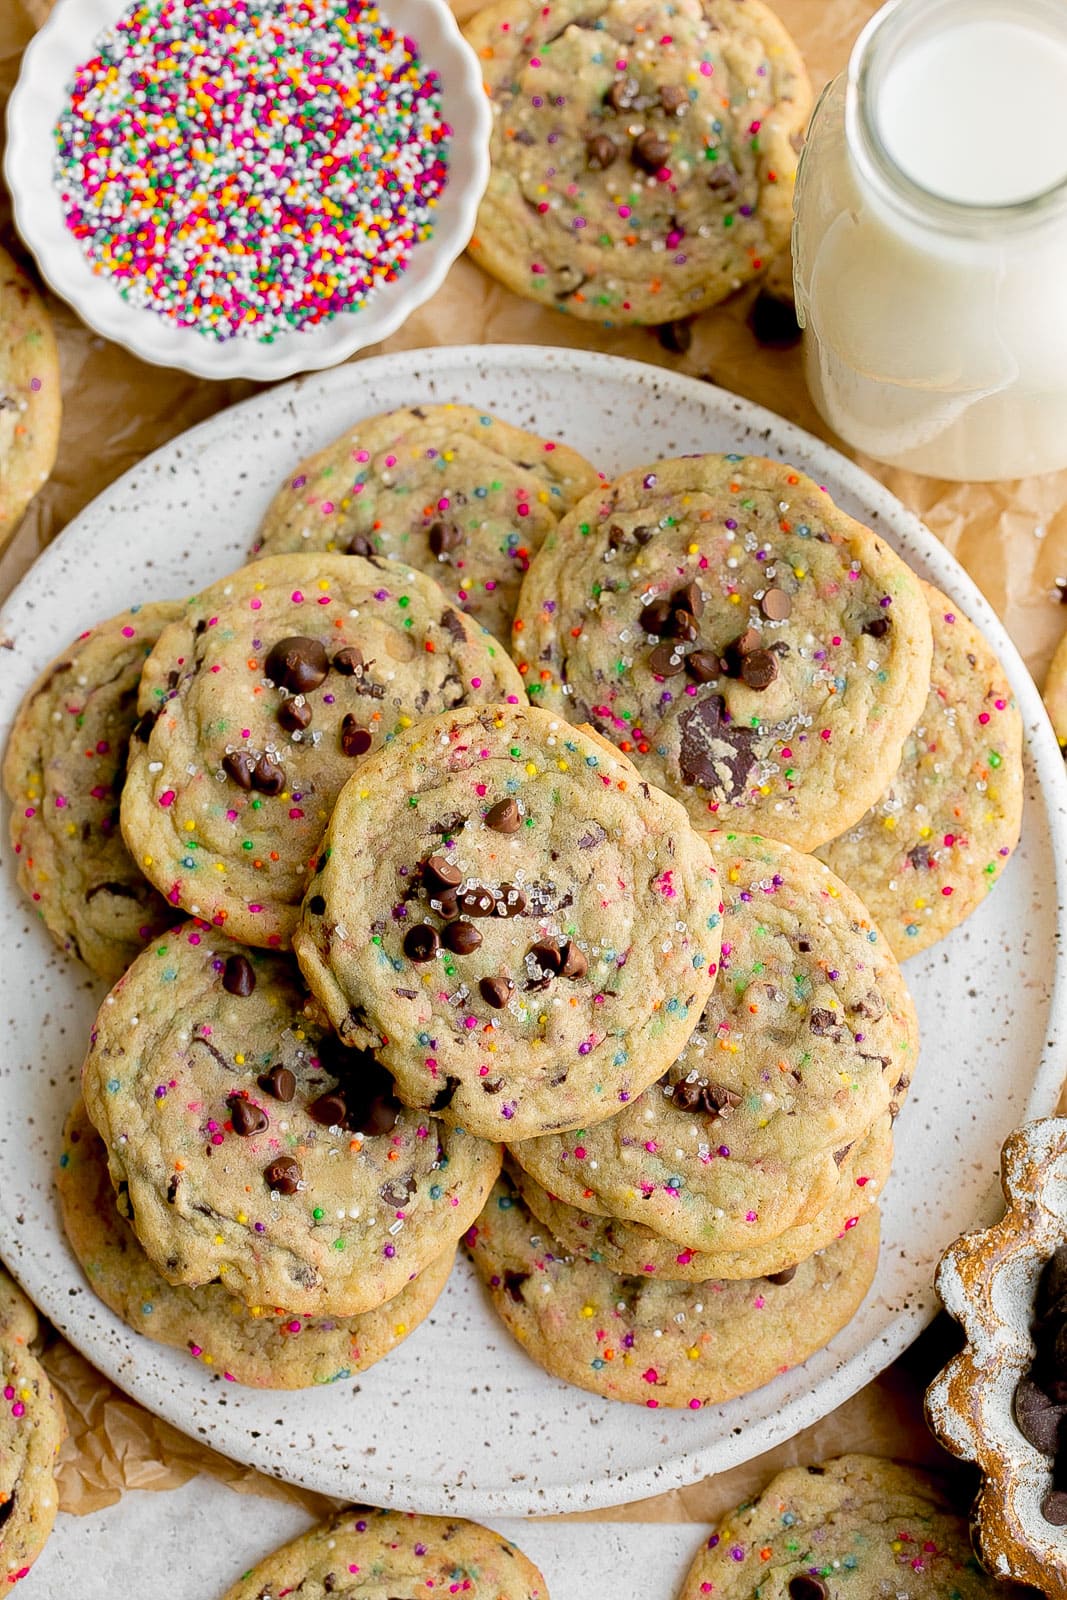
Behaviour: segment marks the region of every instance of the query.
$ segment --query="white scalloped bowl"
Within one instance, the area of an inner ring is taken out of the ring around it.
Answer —
[[[927,1419],[940,1440],[954,1455],[978,1465],[984,1477],[972,1514],[975,1537],[985,1565],[994,1575],[1033,1585],[1052,1600],[1067,1600],[1067,1528],[1052,1525],[1042,1516],[1041,1503],[1052,1482],[1051,1462],[1024,1438],[1014,1418],[1013,1403],[1017,1384],[1029,1371],[1034,1353],[1031,1330],[1037,1281],[1043,1264],[1067,1238],[1067,1118],[1051,1117],[1028,1124],[1011,1135],[1002,1151],[1001,1183],[1008,1207],[1002,1219],[990,1228],[962,1236],[943,1253],[935,1283],[945,1308],[961,1325],[968,1341],[932,1383],[926,1394]]]
[[[434,294],[473,233],[479,202],[488,180],[491,113],[477,58],[463,37],[445,0],[383,0],[383,21],[417,40],[421,60],[440,74],[443,115],[454,131],[449,150],[447,181],[437,207],[432,237],[414,246],[407,269],[395,281],[376,289],[361,309],[340,314],[314,328],[280,334],[270,345],[239,337],[220,343],[194,330],[171,326],[157,312],[127,304],[109,279],[95,273],[64,221],[60,198],[53,182],[53,131],[77,66],[93,54],[95,39],[121,16],[130,0],[57,0],[51,15],[25,51],[17,84],[8,103],[4,174],[12,196],[17,227],[50,287],[71,305],[91,328],[153,364],[178,368],[205,378],[271,381],[333,365],[394,333],[418,306]]]

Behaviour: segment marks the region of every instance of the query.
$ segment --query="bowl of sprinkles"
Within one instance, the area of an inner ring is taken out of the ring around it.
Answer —
[[[435,291],[470,237],[488,172],[489,111],[476,58],[441,0],[242,0],[61,0],[27,50],[9,109],[5,167],[19,229],[49,283],[95,330],[149,361],[208,377],[274,379],[336,363],[389,335]]]

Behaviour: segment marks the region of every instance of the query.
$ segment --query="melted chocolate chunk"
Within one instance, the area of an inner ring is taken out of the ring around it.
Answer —
[[[926,870],[932,865],[930,850],[924,843],[910,849],[907,853],[907,858],[913,867],[919,870]]]
[[[223,971],[222,984],[225,991],[239,997],[249,997],[256,987],[256,974],[249,959],[243,955],[235,954],[227,958]]]
[[[787,1592],[790,1600],[827,1600],[828,1591],[824,1583],[818,1578],[805,1574],[800,1574],[790,1579]]]
[[[655,636],[660,636],[666,633],[669,627],[672,615],[672,608],[668,599],[660,599],[649,603],[643,608],[639,617],[640,625],[646,632]]]
[[[343,676],[350,676],[361,675],[365,667],[365,662],[362,652],[356,647],[346,647],[333,656],[332,667]]]
[[[158,710],[149,710],[142,714],[138,719],[133,728],[133,735],[139,742],[148,743],[153,728],[160,714]]]
[[[523,1272],[519,1272],[508,1269],[503,1273],[503,1285],[508,1297],[518,1304],[522,1304],[523,1299],[521,1291],[530,1274]]]
[[[224,771],[242,790],[249,791],[252,786],[252,777],[255,767],[255,763],[251,756],[245,751],[235,751],[226,755],[221,763]]]
[[[674,1086],[671,1097],[673,1104],[681,1110],[688,1112],[703,1112],[716,1120],[741,1103],[741,1096],[721,1084],[682,1081]]]
[[[271,1191],[287,1196],[295,1194],[302,1179],[302,1169],[293,1158],[283,1157],[270,1162],[264,1170],[264,1181]]]
[[[631,148],[630,158],[633,164],[650,175],[654,175],[662,169],[670,156],[671,147],[669,141],[647,128],[635,139]]]
[[[310,724],[312,720],[311,707],[296,700],[286,700],[277,711],[277,719],[282,728],[289,732],[304,731]]]
[[[262,794],[272,797],[281,793],[285,786],[285,774],[283,769],[269,754],[265,753],[257,760],[251,775],[251,787]]]
[[[389,1205],[400,1210],[410,1199],[417,1189],[417,1181],[412,1173],[402,1178],[395,1178],[380,1187],[379,1192],[380,1197]]]
[[[883,614],[878,614],[864,623],[862,630],[863,634],[876,638],[881,638],[887,635],[890,630],[891,624],[890,618]]]
[[[233,1130],[236,1135],[246,1137],[265,1131],[268,1126],[268,1118],[265,1112],[242,1095],[232,1094],[225,1099],[231,1114]]]
[[[604,95],[604,105],[617,112],[630,110],[636,105],[640,97],[640,85],[636,79],[629,77],[615,79]]]
[[[431,525],[428,536],[430,549],[433,555],[440,559],[461,546],[465,540],[463,534],[457,523],[450,521],[438,520]]]
[[[783,621],[788,619],[792,612],[792,598],[785,590],[775,587],[765,591],[759,603],[762,615],[768,620],[775,621]]]
[[[507,1004],[513,989],[511,982],[503,977],[484,977],[479,982],[479,993],[487,1005],[494,1009],[501,1009]]]
[[[293,1100],[296,1090],[296,1079],[291,1070],[277,1063],[256,1079],[261,1089],[283,1103],[288,1103]]]
[[[465,916],[478,918],[493,916],[496,908],[496,900],[491,890],[482,886],[467,888],[455,898],[456,909]]]
[[[585,144],[587,168],[593,171],[602,171],[611,166],[618,156],[618,147],[614,140],[604,134],[595,134],[586,138]]]
[[[731,800],[743,793],[749,773],[756,763],[752,732],[749,728],[731,723],[726,715],[725,702],[720,695],[711,695],[686,710],[679,719],[681,734],[679,759],[680,773],[684,783],[703,787],[722,800]]]
[[[374,554],[374,547],[372,541],[363,534],[355,534],[347,546],[347,553],[367,558]]]
[[[454,609],[446,608],[441,617],[441,625],[454,641],[458,643],[464,642],[467,637],[467,632],[459,615]]]
[[[777,658],[770,650],[758,649],[744,655],[741,664],[741,679],[748,687],[758,691],[765,690],[778,676]]]
[[[521,821],[518,805],[514,798],[509,797],[493,804],[486,813],[484,819],[485,825],[492,830],[506,834],[514,833],[519,829]]]
[[[766,1281],[776,1286],[784,1286],[789,1284],[795,1278],[797,1270],[797,1265],[792,1265],[776,1273],[768,1275]]]
[[[721,658],[721,669],[731,678],[740,678],[742,674],[743,664],[747,655],[760,649],[762,642],[762,637],[757,629],[750,627],[726,645]]]
[[[320,916],[325,912],[326,906],[325,898],[320,894],[316,894],[309,899],[308,904],[308,909],[311,914]]]
[[[719,675],[721,668],[720,658],[709,650],[697,650],[688,654],[685,659],[685,669],[688,676],[698,683],[704,683],[712,680]]]
[[[445,929],[441,937],[444,948],[457,955],[468,955],[480,947],[483,941],[481,935],[472,923],[461,920],[452,923]]]
[[[662,85],[659,91],[659,101],[662,108],[669,113],[677,114],[689,108],[689,93],[686,87],[682,85]]]
[[[422,884],[430,896],[439,896],[455,890],[462,880],[462,873],[442,855],[432,855],[422,865]]]
[[[675,644],[665,642],[655,646],[648,659],[648,664],[652,673],[659,677],[668,677],[684,671],[684,656]]]
[[[340,732],[340,745],[343,753],[350,757],[358,757],[367,753],[371,747],[373,740],[370,730],[360,725],[352,713],[346,713],[342,721]]]
[[[294,694],[306,694],[318,687],[328,675],[330,664],[324,648],[319,640],[306,636],[289,636],[276,643],[267,655],[264,665],[265,677]]]
[[[309,1103],[306,1108],[308,1116],[319,1125],[329,1127],[345,1127],[347,1112],[347,1106],[344,1094],[335,1089],[324,1093]]]
[[[452,1075],[447,1075],[444,1086],[437,1093],[427,1109],[433,1112],[437,1112],[447,1109],[451,1104],[456,1092],[461,1085],[461,1079]]]
[[[414,963],[423,963],[433,960],[440,946],[440,938],[436,930],[428,924],[423,923],[410,927],[405,934],[403,941],[403,952]]]
[[[813,1008],[809,1017],[809,1027],[812,1034],[822,1037],[827,1037],[835,1042],[839,1042],[845,1037],[845,1030],[840,1019],[836,1013],[826,1008]]]

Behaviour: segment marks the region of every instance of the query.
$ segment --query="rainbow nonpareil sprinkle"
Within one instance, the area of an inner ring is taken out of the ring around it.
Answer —
[[[97,42],[99,53],[79,67],[57,127],[55,176],[67,224],[97,272],[110,278],[126,301],[219,341],[246,336],[265,342],[359,308],[374,289],[405,271],[413,247],[430,237],[434,208],[446,183],[449,127],[442,117],[438,76],[420,61],[415,41],[391,30],[373,5],[347,0],[140,0]]]

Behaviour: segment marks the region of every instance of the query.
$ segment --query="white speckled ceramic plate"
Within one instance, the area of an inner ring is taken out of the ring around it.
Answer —
[[[562,349],[493,347],[412,352],[363,362],[273,390],[212,419],[151,456],[88,507],[38,562],[0,617],[0,737],[35,672],[82,627],[140,599],[183,595],[239,564],[282,473],[364,414],[426,400],[463,400],[572,443],[610,472],[689,451],[734,450],[786,458],[827,485],[835,500],[873,526],[984,628],[1009,673],[1027,728],[1027,800],[1023,843],[990,900],[946,941],[908,964],[924,1032],[921,1068],[898,1127],[897,1166],[885,1198],[881,1264],[875,1284],[855,1320],[818,1357],[746,1398],[698,1413],[669,1413],[606,1402],[546,1377],[498,1326],[466,1264],[458,1267],[434,1314],[398,1351],[355,1383],[284,1396],[238,1389],[183,1356],[133,1335],[95,1300],[64,1243],[52,1190],[52,1171],[99,988],[55,950],[16,890],[12,863],[0,876],[0,1017],[0,1252],[62,1331],[119,1384],[154,1410],[228,1455],[331,1494],[422,1511],[521,1515],[603,1507],[691,1481],[752,1456],[826,1414],[898,1355],[934,1312],[933,1271],[941,1250],[963,1230],[996,1216],[998,1149],[1014,1125],[1054,1109],[1062,1073],[1065,1000],[1061,945],[1067,853],[1067,783],[1057,745],[1030,677],[988,604],[928,531],[873,480],[815,439],[730,394],[651,366]]]

